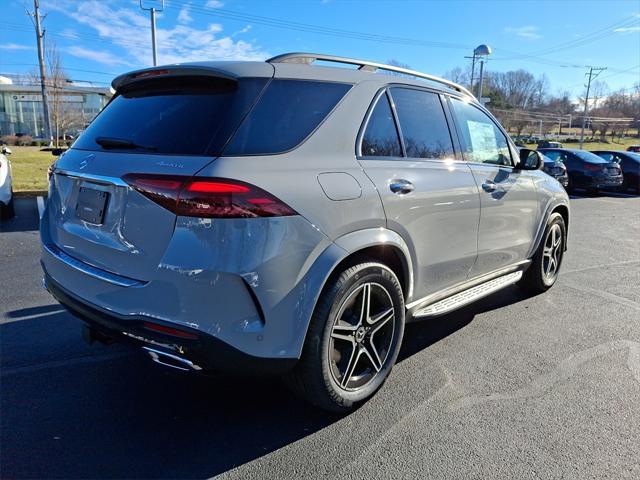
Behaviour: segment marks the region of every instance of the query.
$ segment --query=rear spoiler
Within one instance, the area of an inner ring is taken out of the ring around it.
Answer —
[[[176,65],[170,66],[156,67],[138,70],[121,75],[115,78],[112,82],[112,86],[114,90],[118,91],[124,87],[153,78],[161,78],[190,77],[199,76],[221,78],[232,81],[237,81],[238,77],[230,72],[212,68]]]

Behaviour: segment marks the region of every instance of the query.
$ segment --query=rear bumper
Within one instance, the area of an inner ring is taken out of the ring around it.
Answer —
[[[623,175],[612,177],[591,177],[589,188],[605,189],[618,189],[622,187],[623,183]]]
[[[220,371],[247,374],[284,374],[293,367],[297,360],[290,358],[263,358],[249,355],[202,331],[182,326],[178,329],[195,338],[183,338],[150,330],[144,326],[151,323],[176,329],[176,324],[140,315],[120,315],[83,301],[67,291],[45,272],[44,285],[51,295],[72,314],[87,324],[94,336],[142,347],[157,354],[162,353],[184,360],[185,365],[190,363],[194,366],[193,370]]]
[[[308,325],[318,296],[331,269],[344,254],[343,250],[329,240],[301,216],[276,218],[219,220],[208,222],[196,219],[178,217],[174,234],[157,268],[150,277],[140,280],[107,271],[79,260],[69,251],[54,243],[48,234],[47,219],[43,219],[41,230],[43,270],[50,279],[83,304],[95,307],[124,322],[135,321],[140,318],[181,328],[193,329],[253,358],[297,360],[301,353]]]

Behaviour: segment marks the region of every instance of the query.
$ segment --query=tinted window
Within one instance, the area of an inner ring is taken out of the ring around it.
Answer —
[[[559,151],[544,151],[544,155],[550,159],[556,161],[554,160],[559,160],[561,156]]]
[[[586,151],[575,151],[572,153],[580,159],[591,163],[606,163],[606,161],[597,155],[593,153]]]
[[[290,150],[302,142],[324,119],[351,87],[349,84],[299,80],[273,80],[249,115],[244,121],[225,151],[225,155],[271,154]]]
[[[391,93],[396,109],[406,151],[406,157],[439,159],[453,156],[453,147],[444,112],[438,94],[413,89],[399,88],[392,88]]]
[[[479,109],[470,104],[456,99],[452,99],[452,105],[460,129],[461,141],[466,161],[502,165],[512,165],[511,156],[506,137],[495,124],[492,119]]]
[[[381,95],[370,116],[362,142],[362,155],[377,157],[383,156],[400,157],[402,156],[401,146],[392,112],[386,95]]]
[[[267,79],[243,79],[238,82],[208,77],[183,77],[150,81],[122,90],[94,120],[73,145],[77,149],[99,150],[106,148],[122,151],[169,154],[185,154],[198,155],[218,153],[240,121],[249,109],[266,83]],[[101,137],[122,140],[130,144],[127,148],[99,145],[95,140]]]
[[[613,154],[608,152],[598,152],[597,155],[603,159],[607,161],[619,161],[619,158]]]

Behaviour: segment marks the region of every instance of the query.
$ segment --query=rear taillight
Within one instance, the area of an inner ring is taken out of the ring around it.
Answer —
[[[241,181],[217,178],[205,178],[144,174],[128,174],[122,179],[135,189],[155,202],[178,215],[183,216],[210,218],[243,218],[288,216],[297,214],[293,209],[275,197],[256,186]]]
[[[604,170],[605,168],[603,164],[585,163],[584,168],[589,171],[596,172],[600,172]]]

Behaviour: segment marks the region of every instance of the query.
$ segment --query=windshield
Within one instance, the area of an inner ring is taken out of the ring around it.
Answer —
[[[638,153],[629,152],[625,152],[625,155],[633,160],[637,162],[640,162],[640,154]]]
[[[117,150],[123,152],[196,155],[215,155],[219,153],[246,113],[253,104],[266,83],[266,78],[248,78],[237,81],[207,77],[182,77],[152,81],[140,86],[134,86],[119,93],[96,118],[74,144],[72,148],[90,150]]]

